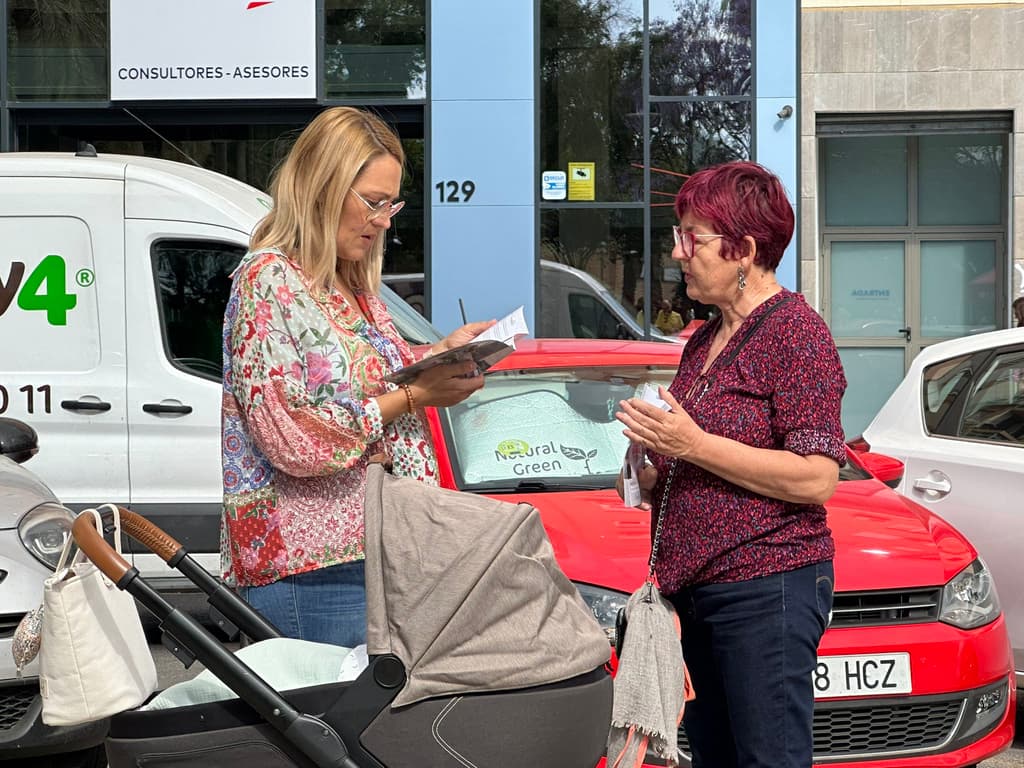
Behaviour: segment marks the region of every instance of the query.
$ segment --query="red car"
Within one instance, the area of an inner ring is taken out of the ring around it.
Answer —
[[[836,544],[836,591],[832,622],[821,643],[817,671],[814,743],[816,763],[898,768],[972,765],[1011,746],[1014,730],[1015,690],[1009,640],[990,575],[973,546],[958,531],[926,509],[897,494],[878,478],[891,481],[893,465],[880,456],[876,478],[868,469],[873,456],[851,455],[827,509]],[[649,514],[622,505],[613,488],[627,443],[613,414],[646,381],[667,385],[676,371],[682,346],[647,342],[582,340],[521,340],[516,351],[487,372],[487,386],[459,406],[428,413],[439,451],[443,486],[528,502],[539,509],[560,563],[613,641],[615,612],[644,578],[649,550]],[[682,761],[686,765],[686,733],[680,728],[678,740]]]

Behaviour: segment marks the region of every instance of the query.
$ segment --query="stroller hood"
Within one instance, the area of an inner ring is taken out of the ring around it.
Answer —
[[[513,504],[471,494],[436,488],[415,480],[392,477],[379,465],[370,465],[367,478],[365,510],[367,618],[367,644],[370,655],[393,653],[405,663],[409,681],[393,702],[395,707],[438,696],[516,689],[562,681],[591,671],[609,660],[611,645],[576,589],[559,568],[537,510],[528,504]]]

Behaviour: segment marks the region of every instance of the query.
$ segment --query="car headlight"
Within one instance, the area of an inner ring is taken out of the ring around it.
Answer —
[[[970,629],[992,622],[1000,615],[1000,607],[993,579],[983,561],[979,558],[949,581],[943,588],[939,616],[939,620],[964,629]]]
[[[625,607],[629,596],[630,595],[586,584],[574,583],[584,601],[589,607],[608,638],[611,645],[615,646],[616,636],[616,619],[619,609]]]
[[[71,529],[74,519],[73,512],[58,504],[49,502],[38,506],[25,515],[19,523],[18,532],[22,542],[30,554],[50,569],[55,570],[65,543],[71,535]]]

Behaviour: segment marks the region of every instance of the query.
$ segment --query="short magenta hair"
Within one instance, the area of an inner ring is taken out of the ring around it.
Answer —
[[[675,212],[680,219],[688,212],[710,223],[715,233],[723,236],[721,256],[730,260],[742,257],[743,237],[751,236],[757,244],[755,263],[771,271],[776,269],[793,234],[795,217],[781,181],[775,174],[759,164],[746,161],[733,161],[704,169],[690,176],[680,189],[675,199]]]

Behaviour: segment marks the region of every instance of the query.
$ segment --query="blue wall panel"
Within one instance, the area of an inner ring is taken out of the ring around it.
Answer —
[[[452,208],[434,210],[435,232],[451,233],[442,240],[435,235],[432,242],[436,262],[444,264],[432,271],[432,321],[445,334],[461,324],[459,301],[461,297],[468,320],[498,319],[523,304],[530,329],[536,328],[533,317],[534,288],[535,218],[533,205],[479,207],[471,211]]]
[[[433,0],[430,4],[431,19],[430,38],[430,97],[432,101],[455,100],[534,99],[534,0]]]
[[[431,5],[429,164],[431,320],[445,333],[461,324],[459,298],[463,300],[469,320],[497,318],[524,304],[528,323],[533,327],[536,222],[535,201],[534,0],[504,0],[500,3],[463,0],[434,0]],[[435,184],[455,181],[459,190],[467,179],[476,185],[469,202],[441,200]]]
[[[754,158],[777,174],[783,181],[797,215],[797,233],[800,219],[799,201],[798,118],[800,108],[797,96],[799,92],[798,45],[799,3],[795,0],[771,2],[757,5],[755,37],[755,143]],[[798,289],[798,253],[794,237],[777,271],[779,283],[792,290]],[[792,108],[792,115],[783,120],[777,114],[787,105]]]

